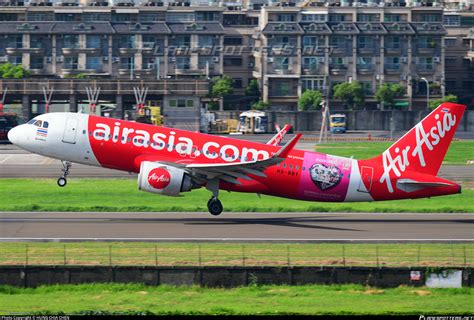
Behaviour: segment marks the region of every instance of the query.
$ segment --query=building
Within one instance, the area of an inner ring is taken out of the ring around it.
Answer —
[[[249,105],[244,96],[244,89],[253,78],[259,81],[263,97],[275,110],[296,110],[298,95],[307,89],[317,89],[328,95],[336,83],[358,80],[363,84],[368,96],[368,107],[379,107],[372,96],[377,86],[383,82],[401,83],[407,87],[406,106],[423,109],[426,105],[426,79],[430,84],[432,97],[472,86],[472,74],[467,74],[465,66],[470,59],[465,44],[470,40],[467,25],[473,26],[469,2],[448,0],[444,3],[428,0],[419,1],[379,0],[354,1],[350,0],[250,0],[238,1],[190,0],[0,0],[0,61],[23,65],[40,81],[2,80],[0,91],[8,87],[7,101],[20,101],[25,107],[25,115],[39,113],[44,99],[43,88],[54,88],[53,102],[70,102],[73,110],[88,100],[85,87],[101,88],[100,99],[117,106],[115,116],[122,117],[136,102],[133,86],[148,90],[148,99],[161,106],[168,119],[186,118],[190,127],[198,126],[195,119],[205,102],[210,78],[226,74],[234,79],[235,95],[228,100],[227,107],[245,109]],[[456,37],[455,46],[445,45],[445,35],[451,45],[450,37]],[[452,62],[455,54],[457,68],[447,68]],[[461,22],[454,26],[456,13]]]

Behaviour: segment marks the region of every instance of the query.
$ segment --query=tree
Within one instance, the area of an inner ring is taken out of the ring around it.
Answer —
[[[341,100],[346,104],[354,108],[358,108],[363,106],[365,101],[365,95],[364,90],[361,84],[356,81],[349,83],[344,83],[338,84],[334,86],[334,97]]]
[[[252,79],[249,83],[245,89],[245,94],[246,96],[255,97],[259,97],[260,95],[260,91],[258,82],[256,79]]]
[[[322,93],[320,91],[314,90],[306,90],[301,96],[299,99],[298,104],[299,110],[304,111],[313,111],[321,108],[321,103],[323,99]]]
[[[375,94],[375,97],[378,102],[384,103],[384,105],[389,107],[393,107],[395,103],[395,98],[401,97],[401,96],[405,95],[406,90],[404,89],[406,88],[399,84],[390,84],[386,83],[379,86]]]
[[[429,105],[430,109],[434,109],[444,102],[448,102],[457,103],[458,101],[458,97],[454,95],[450,94],[448,95],[447,95],[443,98],[438,99],[430,100]]]
[[[266,110],[269,106],[269,103],[261,100],[257,102],[256,101],[253,105],[252,103],[252,109],[262,111]]]
[[[10,63],[5,63],[0,65],[0,78],[6,79],[9,78],[19,79],[27,77],[30,73],[20,65],[16,66]]]
[[[211,92],[211,96],[215,98],[221,99],[228,95],[231,95],[233,92],[233,79],[230,77],[225,75],[222,77],[217,77],[213,79],[212,83]]]

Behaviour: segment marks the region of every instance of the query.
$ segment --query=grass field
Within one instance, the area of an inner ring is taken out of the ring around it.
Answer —
[[[68,314],[93,312],[98,313],[116,313],[189,314],[239,315],[250,314],[309,314],[403,314],[444,315],[448,314],[465,315],[474,313],[473,295],[474,288],[448,289],[441,289],[402,287],[386,289],[380,289],[355,285],[338,285],[326,286],[320,285],[298,286],[253,286],[228,289],[189,287],[175,287],[163,286],[153,287],[136,284],[90,284],[84,285],[43,286],[35,289],[27,288],[0,287],[0,314],[18,313],[55,314],[62,312]]]
[[[371,158],[380,154],[390,146],[394,142],[348,142],[346,143],[333,143],[317,145],[316,147],[316,151],[345,157],[352,157],[356,159],[364,159]],[[443,162],[443,164],[450,165],[457,165],[461,164],[465,165],[470,160],[474,160],[474,141],[453,141]]]
[[[70,178],[66,188],[59,188],[54,179],[0,179],[0,190],[2,190],[2,200],[0,204],[0,211],[122,211],[158,212],[175,211],[179,212],[188,211],[207,212],[206,205],[211,193],[204,189],[195,190],[185,194],[179,198],[162,196],[139,191],[135,180],[127,179],[78,179]],[[221,192],[220,198],[227,212],[371,212],[465,212],[470,213],[474,212],[474,190],[464,190],[462,194],[427,199],[407,200],[367,203],[336,203],[308,202],[265,196],[259,197],[254,194],[233,193]]]
[[[326,243],[312,244],[289,244],[251,243],[242,244],[230,243],[128,243],[81,242],[77,243],[49,243],[0,243],[0,265],[140,265],[179,266],[289,266],[333,266],[337,265],[354,266],[453,266],[461,267],[474,266],[474,244],[435,244],[431,243],[415,244],[345,244]]]

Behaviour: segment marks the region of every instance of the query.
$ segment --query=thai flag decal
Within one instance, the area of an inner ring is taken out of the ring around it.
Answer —
[[[36,134],[39,138],[40,137],[46,138],[48,133],[48,129],[46,128],[38,128]]]

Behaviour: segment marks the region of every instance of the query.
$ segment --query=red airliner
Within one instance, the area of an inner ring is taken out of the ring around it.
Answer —
[[[177,196],[181,193],[204,187],[213,192],[208,204],[209,213],[219,215],[224,209],[218,197],[220,190],[263,194],[308,201],[342,202],[387,200],[428,197],[461,193],[460,185],[436,176],[466,107],[458,104],[443,103],[379,156],[365,160],[359,160],[294,149],[302,134],[297,134],[282,147],[278,146],[288,127],[279,132],[269,143],[265,144],[187,131],[77,113],[50,113],[37,116],[26,124],[13,128],[8,135],[11,142],[27,151],[64,161],[63,176],[58,179],[58,185],[64,187],[72,162],[138,173],[138,189],[145,191],[170,196]]]

